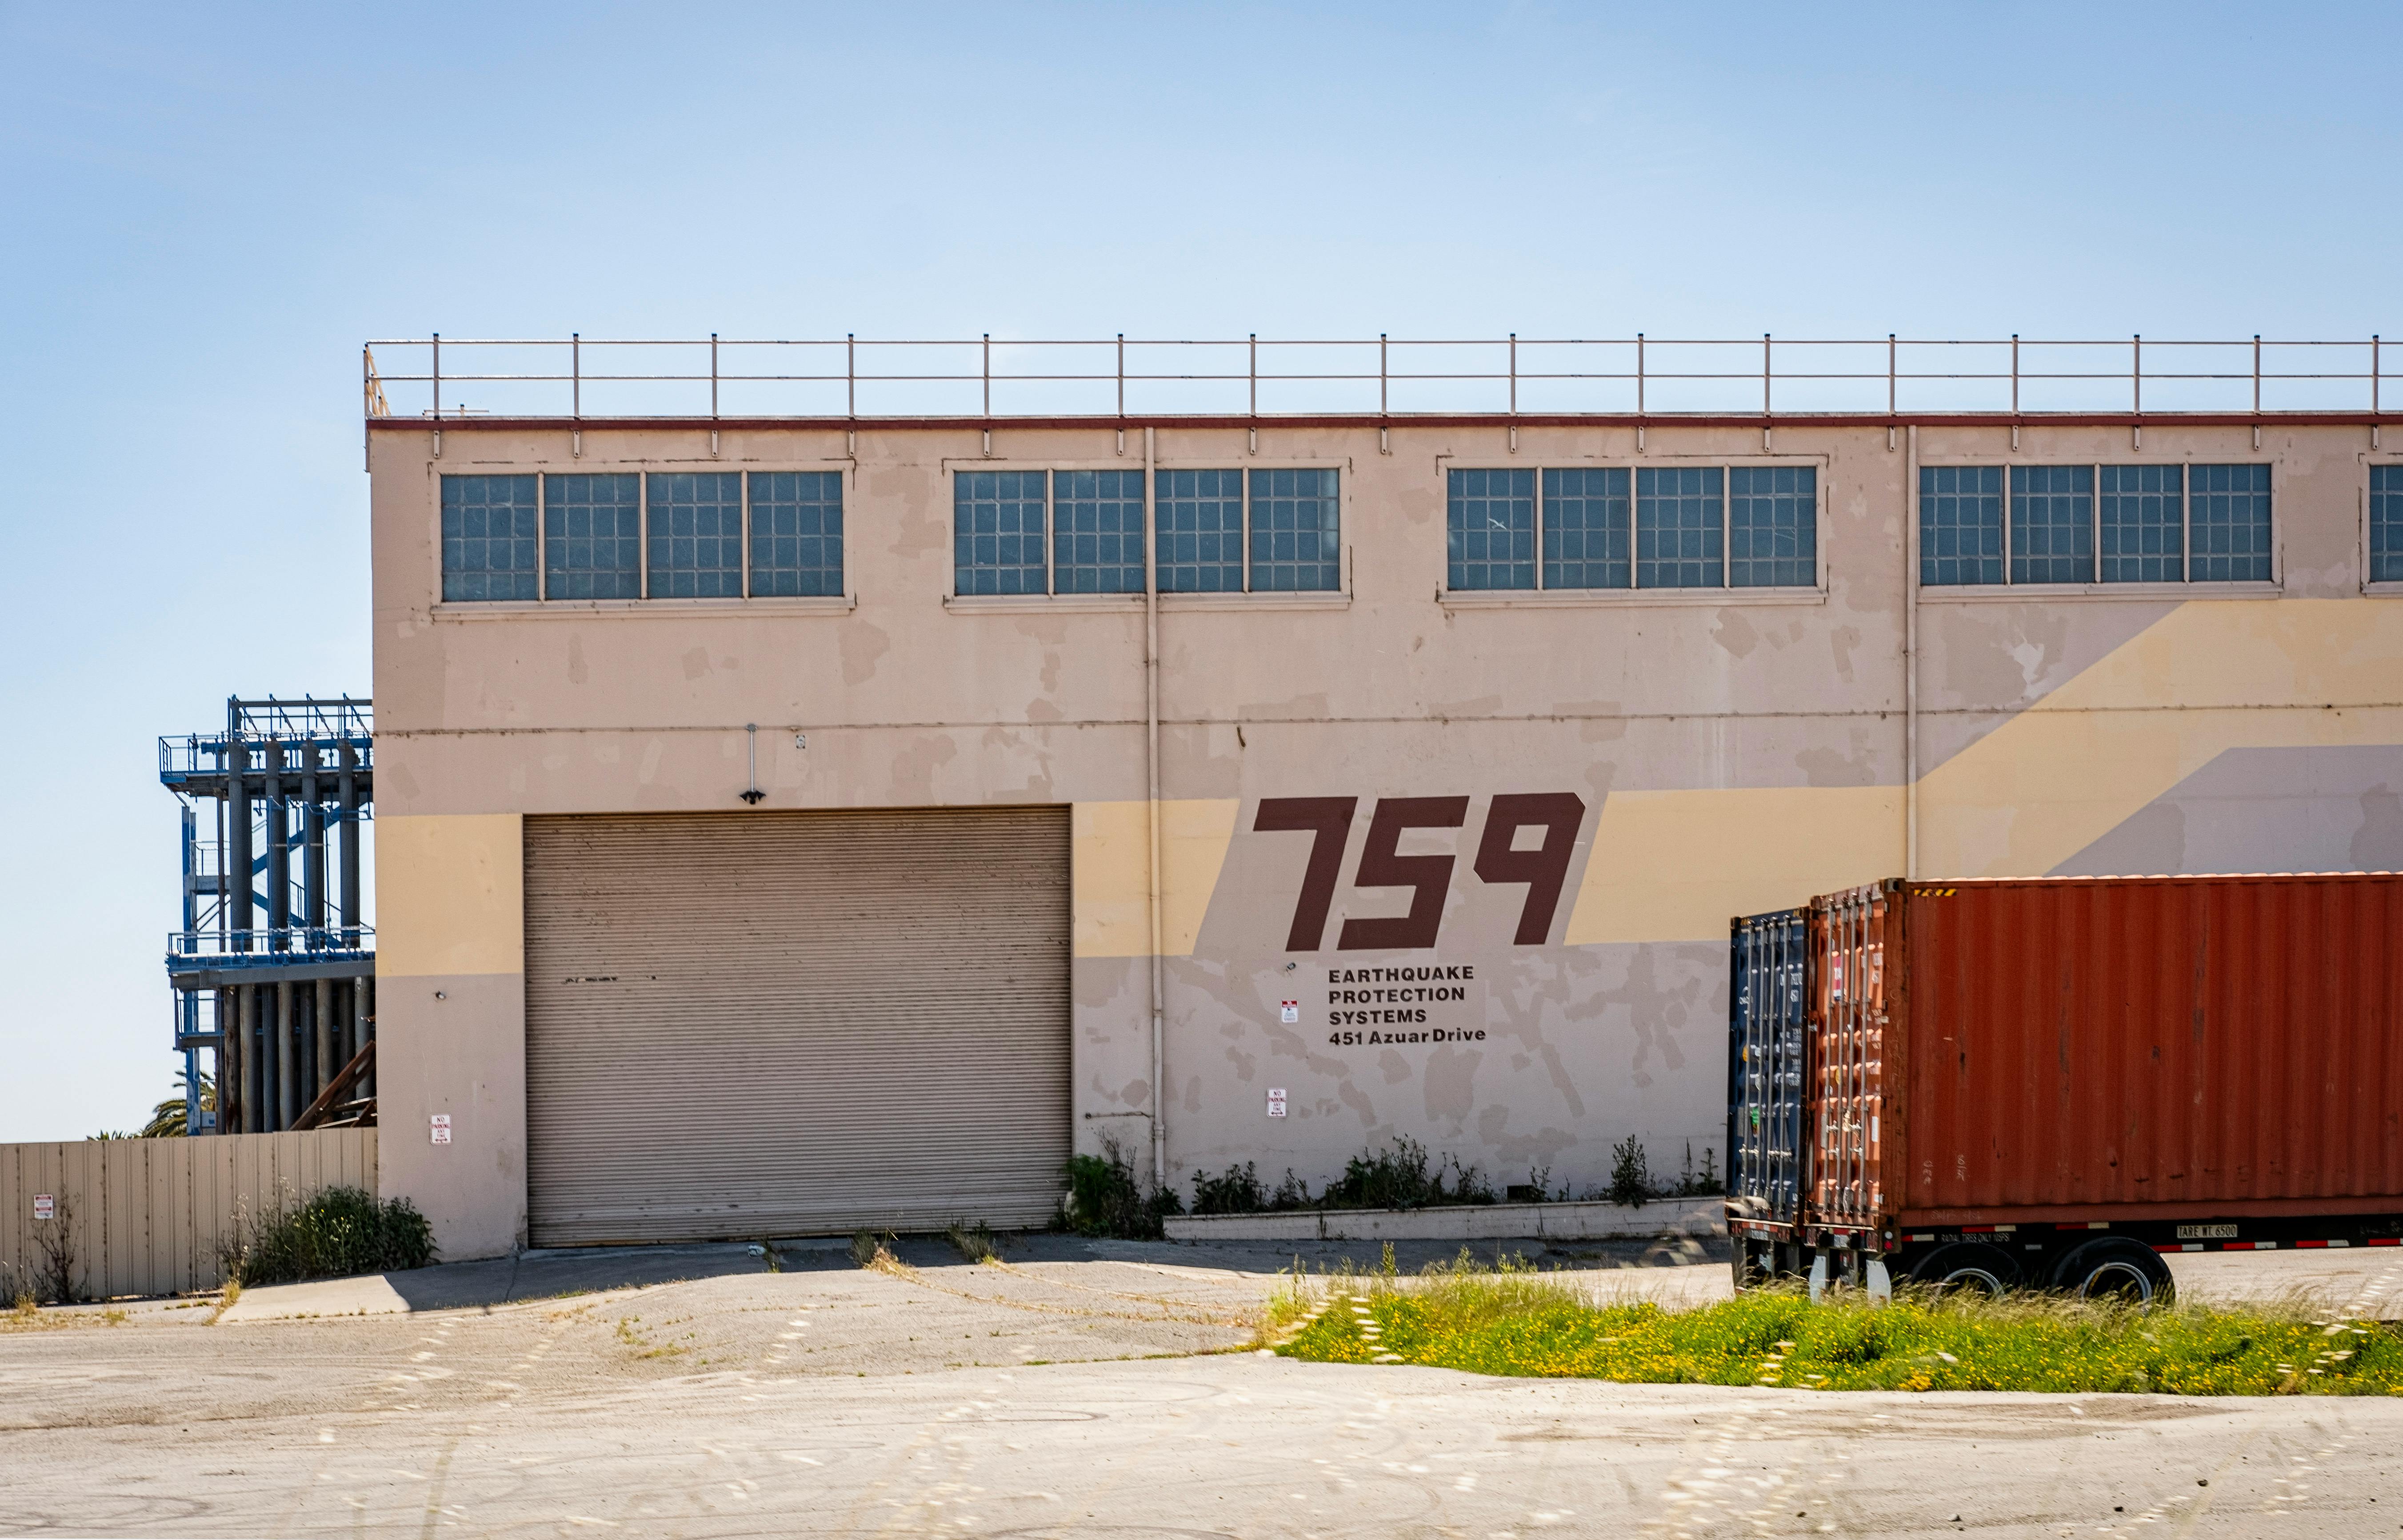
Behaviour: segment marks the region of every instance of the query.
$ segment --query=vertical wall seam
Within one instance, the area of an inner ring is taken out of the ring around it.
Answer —
[[[1145,429],[1144,503],[1145,515],[1146,625],[1147,890],[1152,1096],[1152,1175],[1156,1186],[1167,1186],[1165,1120],[1164,1004],[1160,807],[1160,691],[1155,477],[1156,469],[1156,428],[1148,423]]]
[[[1907,431],[1904,549],[1905,559],[1904,590],[1905,742],[1904,768],[1905,846],[1904,875],[1907,881],[1918,878],[1919,821],[1918,715],[1919,647],[1917,631],[1920,591],[1920,509],[1918,426],[1914,423]]]

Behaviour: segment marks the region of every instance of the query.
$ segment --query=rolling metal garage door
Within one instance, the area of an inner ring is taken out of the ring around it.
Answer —
[[[534,1245],[727,1238],[943,1225],[959,1218],[1036,1225],[1054,1214],[1069,1148],[1069,811],[1061,809],[530,817],[524,821],[530,1228]]]

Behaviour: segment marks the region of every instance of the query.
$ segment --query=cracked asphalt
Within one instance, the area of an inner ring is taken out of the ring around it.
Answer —
[[[81,1307],[0,1328],[0,1532],[10,1534],[1004,1535],[2117,1535],[2396,1534],[2403,1531],[2403,1405],[2380,1400],[1844,1394],[1486,1379],[1417,1367],[1301,1365],[1251,1350],[1258,1308],[1293,1247],[1151,1245],[1013,1237],[1000,1267],[969,1265],[941,1241],[904,1241],[891,1270],[862,1270],[839,1248],[793,1243],[777,1272],[739,1246],[542,1255],[251,1293],[220,1318],[214,1299]],[[2190,1295],[2305,1292],[2338,1308],[2391,1314],[2403,1269],[2381,1256],[2289,1256],[2179,1261]],[[1689,1303],[1725,1295],[1724,1250],[1628,1244],[1541,1254],[1544,1262],[1609,1271],[1602,1285]],[[1304,1247],[1305,1269],[1374,1264],[1373,1248]],[[1432,1245],[1397,1248],[1406,1269],[1444,1253]]]

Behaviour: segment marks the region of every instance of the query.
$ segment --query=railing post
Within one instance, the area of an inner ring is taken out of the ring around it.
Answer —
[[[1117,413],[1122,420],[1125,415],[1124,334],[1119,332],[1117,336]]]
[[[1896,335],[1890,332],[1888,341],[1888,378],[1889,391],[1888,410],[1890,418],[1897,414],[1896,370]]]
[[[1508,394],[1508,410],[1514,417],[1517,412],[1517,368],[1516,365],[1517,340],[1515,332],[1508,337],[1508,367],[1509,372]]]
[[[1763,414],[1766,419],[1771,412],[1771,341],[1770,333],[1763,333]]]
[[[2134,414],[2141,415],[2142,409],[2141,398],[2141,334],[2132,334],[2132,409]]]
[[[2020,337],[2015,333],[2010,339],[2010,410],[2015,420],[2020,413],[2021,391]]]
[[[433,416],[438,423],[440,416],[440,403],[439,333],[435,331],[432,335],[432,360],[430,373],[433,391]]]
[[[2381,395],[2380,391],[2382,377],[2381,355],[2381,337],[2374,333],[2371,340],[2372,350],[2371,388],[2371,409],[2374,416],[2381,410]]]
[[[855,395],[855,334],[846,333],[846,416],[854,419],[856,415]]]
[[[981,359],[983,414],[989,420],[991,413],[990,333],[982,334]]]
[[[1639,420],[1643,417],[1646,408],[1646,335],[1640,332],[1636,336],[1636,412]]]
[[[571,332],[571,340],[572,417],[580,420],[580,332]]]
[[[1380,367],[1379,379],[1380,388],[1379,408],[1381,419],[1389,414],[1388,398],[1388,335],[1381,332],[1379,340],[1380,350]]]
[[[2257,415],[2261,409],[2262,392],[2261,383],[2261,334],[2254,334],[2252,348],[2252,400],[2254,412]]]
[[[718,334],[712,332],[710,340],[710,366],[711,371],[710,387],[711,415],[714,421],[719,414],[719,385]]]
[[[1247,354],[1248,415],[1257,417],[1257,333],[1250,333],[1248,337]]]

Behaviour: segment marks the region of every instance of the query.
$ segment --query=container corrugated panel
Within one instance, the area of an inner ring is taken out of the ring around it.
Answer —
[[[1728,1211],[1729,1217],[1791,1225],[1799,1218],[1802,1166],[1808,911],[1798,909],[1734,919],[1731,925]]]
[[[1821,1223],[1868,1226],[1883,1214],[1887,1186],[1882,1168],[1886,1143],[1886,1069],[1890,1022],[1886,963],[1896,910],[1892,884],[1876,884],[1822,897],[1812,905],[1809,1055],[1810,1107],[1809,1189],[1811,1216]]]
[[[1069,1146],[1069,815],[1065,806],[997,809],[535,817],[525,821],[529,1225],[535,1244],[553,1245],[934,1228],[960,1218],[1037,1226],[1056,1214]]]
[[[1814,906],[1814,952],[1824,972],[1814,1029],[1821,1098],[1813,1217],[1844,1224],[1890,1214],[1906,1225],[2403,1212],[2403,876],[2351,874],[1895,883],[1832,896]]]

